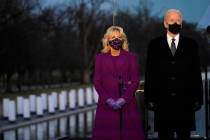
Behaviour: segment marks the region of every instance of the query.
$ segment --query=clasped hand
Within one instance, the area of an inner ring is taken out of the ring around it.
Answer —
[[[115,101],[114,99],[110,98],[109,99],[108,98],[106,102],[109,107],[115,110],[121,109],[124,104],[126,103],[125,99],[121,98],[119,98],[119,99]]]
[[[201,109],[202,105],[202,103],[196,102],[195,102],[194,106],[194,110],[197,111]]]

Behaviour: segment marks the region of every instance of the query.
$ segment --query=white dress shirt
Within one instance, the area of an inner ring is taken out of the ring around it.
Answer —
[[[174,38],[175,39],[175,43],[176,49],[177,49],[179,41],[180,35],[181,34],[177,34]],[[172,39],[174,39],[169,35],[167,33],[167,41],[170,48],[171,48]]]

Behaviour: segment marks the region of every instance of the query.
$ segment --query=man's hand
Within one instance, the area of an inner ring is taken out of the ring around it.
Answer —
[[[200,109],[202,105],[200,102],[195,102],[194,107],[195,112],[196,111],[200,110]]]
[[[150,110],[155,111],[157,107],[155,104],[156,103],[150,102],[148,103],[147,104],[147,109]]]

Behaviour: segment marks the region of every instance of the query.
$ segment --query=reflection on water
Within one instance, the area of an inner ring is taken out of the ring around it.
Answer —
[[[3,140],[54,140],[59,137],[66,137],[66,136],[70,138],[83,138],[90,137],[91,135],[93,124],[95,113],[95,109],[91,109],[93,110],[89,110],[68,116],[50,120],[40,123],[35,124],[28,126],[18,128],[13,130],[5,131],[3,133]],[[196,130],[191,133],[193,138],[204,137],[205,137],[205,123],[204,108],[204,104],[200,110],[196,112]],[[154,116],[152,111],[149,111],[145,114],[147,114],[148,120],[148,138],[157,138],[157,134],[154,130]]]
[[[54,139],[56,137],[57,127],[56,126],[58,125],[58,121],[56,120],[50,120],[48,124],[48,127],[49,139]]]
[[[64,137],[68,136],[69,138],[73,138],[78,137],[83,138],[87,137],[91,134],[92,130],[92,126],[94,118],[94,114],[95,110],[91,110],[89,111],[83,112],[76,114],[52,120],[49,120],[41,123],[35,124],[29,126],[18,128],[16,129],[3,132],[3,139],[6,140],[51,140],[55,139],[59,137]]]
[[[72,116],[69,117],[70,122],[69,120],[70,132],[69,130],[70,133],[70,137],[76,137],[76,132],[77,134],[76,129],[76,116],[74,115]]]
[[[88,111],[87,113],[86,111],[87,117],[87,133],[91,133],[92,129],[92,124],[91,120],[95,119],[94,118],[94,112],[92,111]]]
[[[29,137],[31,140],[35,140],[36,136],[36,132],[35,134],[36,130],[36,126],[35,125],[31,125],[29,131],[30,129],[30,137]]]
[[[14,131],[6,131],[4,134],[4,140],[15,140],[16,136],[16,132]]]
[[[66,136],[67,134],[67,126],[68,122],[67,124],[67,118],[60,118],[59,121],[59,132],[61,136]]]
[[[84,129],[84,125],[85,121],[84,123],[84,117],[85,117],[84,113],[82,114],[80,114],[78,118],[78,122],[80,122],[82,123],[79,123],[79,127],[78,131],[79,133],[78,132],[79,136],[79,137],[83,137],[85,134]]]
[[[45,122],[37,124],[37,130],[36,128],[37,134],[36,132],[37,136],[37,140],[46,140],[47,138],[47,134],[46,136],[47,132],[47,122]]]

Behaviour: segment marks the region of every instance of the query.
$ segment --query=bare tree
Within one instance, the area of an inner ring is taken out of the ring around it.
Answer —
[[[21,66],[20,67],[20,62],[23,58],[18,56],[21,55],[21,50],[23,50],[20,46],[23,44],[24,40],[23,38],[25,37],[23,32],[24,28],[22,28],[23,23],[27,20],[30,15],[30,14],[36,6],[37,2],[36,0],[1,0],[0,3],[0,39],[1,45],[0,49],[1,65],[2,68],[1,73],[2,75],[6,75],[6,91],[10,92],[12,90],[11,87],[11,83],[10,81],[12,76]]]
[[[93,63],[93,56],[95,51],[97,51],[97,47],[99,47],[100,38],[97,38],[97,40],[99,40],[98,44],[92,44],[90,43],[91,37],[93,34],[100,33],[97,35],[101,37],[101,34],[103,25],[105,25],[106,21],[103,20],[105,20],[103,11],[100,8],[100,6],[106,1],[104,0],[81,0],[79,4],[75,2],[74,4],[75,10],[74,20],[78,31],[79,33],[80,46],[82,49],[82,56],[83,62],[82,67],[83,77],[82,81],[85,83],[89,83],[90,81],[91,71],[91,67]],[[96,32],[96,29],[98,24],[100,24],[101,31]]]

